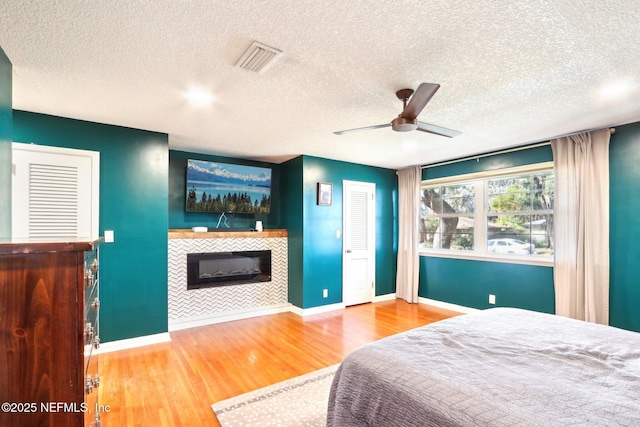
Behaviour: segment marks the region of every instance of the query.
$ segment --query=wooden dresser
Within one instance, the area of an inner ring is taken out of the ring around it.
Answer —
[[[90,242],[48,243],[0,243],[0,405],[0,426],[24,427],[29,426],[100,426],[96,389],[100,381],[97,372],[97,358],[92,352],[99,345],[98,328],[99,301],[98,296],[98,241]]]

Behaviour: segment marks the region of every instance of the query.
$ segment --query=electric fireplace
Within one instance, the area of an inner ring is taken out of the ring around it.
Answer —
[[[187,289],[197,289],[202,288],[271,281],[271,250],[262,251],[237,251],[227,252],[193,253],[187,254]]]

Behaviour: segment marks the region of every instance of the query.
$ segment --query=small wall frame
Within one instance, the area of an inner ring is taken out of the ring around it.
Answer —
[[[324,206],[328,206],[332,204],[332,183],[318,182],[317,185],[317,205]]]

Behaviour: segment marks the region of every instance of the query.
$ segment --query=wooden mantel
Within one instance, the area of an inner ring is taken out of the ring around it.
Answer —
[[[168,238],[171,239],[191,239],[214,238],[264,238],[287,237],[287,229],[274,229],[264,230],[260,232],[254,231],[232,231],[232,228],[227,231],[205,232],[194,232],[190,229],[169,229]]]

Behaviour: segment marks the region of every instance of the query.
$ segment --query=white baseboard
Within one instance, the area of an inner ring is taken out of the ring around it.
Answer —
[[[282,305],[267,307],[249,311],[245,311],[227,314],[219,316],[195,319],[169,323],[169,331],[173,331],[212,324],[244,319],[261,316],[280,313],[288,311],[303,317],[338,310],[345,309],[344,303],[339,303],[320,306],[306,309],[302,309],[289,303]],[[97,354],[117,351],[172,341],[169,332],[156,334],[103,343],[96,352]],[[470,313],[480,310],[472,308],[435,300],[419,297],[419,303],[433,306],[462,313]],[[373,303],[396,299],[396,293],[375,296]]]
[[[331,304],[305,309],[300,308],[294,305],[291,305],[290,310],[291,312],[300,316],[306,316],[328,312],[336,310],[344,309],[345,307],[344,303],[337,303],[335,304]]]
[[[143,336],[120,340],[102,343],[98,349],[94,351],[99,354],[123,350],[154,344],[162,343],[172,341],[169,332],[156,334]]]
[[[473,308],[468,307],[435,300],[430,299],[421,297],[419,297],[418,302],[424,304],[433,306],[449,310],[467,314],[474,312],[480,311],[480,310]]]
[[[391,294],[387,294],[376,296],[374,297],[372,302],[375,303],[385,301],[394,300],[398,297],[396,297],[396,293],[389,293]]]
[[[178,321],[174,320],[170,320],[168,325],[169,331],[173,331],[195,327],[232,321],[280,313],[290,311],[291,304],[289,303],[278,305],[234,312],[227,313],[222,315],[182,320]]]
[[[290,310],[291,312],[300,316],[306,316],[328,312],[343,309],[346,307],[344,303],[336,303],[332,304],[314,307],[306,309],[302,309],[294,305],[291,305]],[[392,300],[396,299],[396,293],[391,293],[389,294],[375,296],[372,301],[374,303]]]

